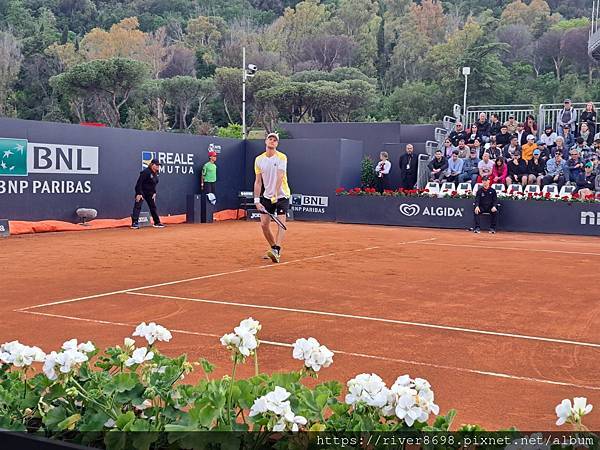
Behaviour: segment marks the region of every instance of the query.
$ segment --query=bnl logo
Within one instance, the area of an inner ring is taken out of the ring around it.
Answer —
[[[596,225],[600,226],[600,212],[595,213],[593,212],[581,212],[580,219],[581,226],[582,225]]]
[[[291,204],[295,206],[301,206],[324,207],[328,207],[328,197],[324,196],[319,196],[296,194],[292,194]]]

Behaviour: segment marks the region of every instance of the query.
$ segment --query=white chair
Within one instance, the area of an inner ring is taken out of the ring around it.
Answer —
[[[576,189],[576,186],[572,185],[564,185],[561,189],[559,193],[559,197],[561,198],[565,196],[569,198],[571,198]]]
[[[511,184],[508,189],[507,192],[508,195],[517,196],[520,192],[522,195],[523,191],[523,188],[521,184]]]
[[[484,185],[481,183],[476,183],[473,188],[473,195],[476,195],[477,191]]]
[[[555,184],[550,184],[543,187],[542,192],[543,196],[546,196],[547,193],[549,193],[551,197],[558,197],[558,186]]]
[[[500,183],[495,183],[497,184],[493,184],[492,187],[496,192],[498,197],[502,197],[506,195],[505,192],[506,192],[505,187],[504,185]]]
[[[535,185],[527,185],[524,190],[524,193],[527,195],[531,193],[533,195],[541,192],[540,188],[537,184]]]
[[[428,190],[428,194],[433,196],[434,195],[438,195],[440,191],[440,187],[439,183],[435,182],[428,182],[426,186],[425,187],[426,190]]]
[[[439,196],[441,197],[446,194],[450,194],[457,189],[454,183],[450,182],[443,182],[441,186]]]
[[[472,188],[471,183],[467,182],[463,182],[465,183],[459,183],[457,187],[457,193],[460,195],[464,195],[472,193]]]

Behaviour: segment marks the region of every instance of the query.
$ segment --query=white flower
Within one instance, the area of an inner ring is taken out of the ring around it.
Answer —
[[[43,367],[43,371],[47,377],[49,379],[53,381],[57,379],[56,371],[55,370],[57,352],[53,351],[47,355]]]
[[[143,362],[151,360],[155,354],[152,352],[148,352],[146,347],[136,348],[131,357],[125,362],[125,366],[129,367],[135,364],[142,364]]]
[[[245,357],[250,356],[259,345],[256,335],[261,328],[260,323],[252,318],[248,318],[239,323],[241,324],[234,328],[234,333],[228,333],[221,337],[220,342],[229,349],[238,352]]]
[[[255,320],[251,317],[241,321],[238,327],[235,328],[234,331],[239,334],[237,329],[244,329],[248,332],[254,335],[255,335],[260,331],[262,327],[259,321]]]
[[[171,332],[164,327],[153,322],[149,323],[147,326],[145,322],[143,322],[137,326],[132,336],[138,336],[143,337],[147,340],[148,344],[152,345],[155,341],[159,341],[168,342],[172,337]]]
[[[85,353],[90,353],[96,350],[91,341],[87,341],[86,343],[82,343],[78,344],[77,338],[76,340],[75,338],[64,342],[61,348],[64,350],[74,350],[79,351]]]
[[[241,339],[234,333],[230,333],[223,336],[222,336],[220,340],[221,344],[229,348],[237,347],[240,343]]]
[[[571,401],[568,399],[563,399],[561,403],[554,408],[558,418],[556,425],[560,426],[566,423],[572,423],[570,424],[580,423],[582,417],[592,411],[593,405],[587,403],[587,398],[583,397],[575,397],[573,401],[573,406],[571,406]]]
[[[363,373],[348,381],[347,384],[349,392],[346,396],[345,400],[347,404],[353,405],[362,402],[369,406],[382,407],[387,403],[388,392],[389,392],[382,379],[377,374],[369,374]]]
[[[14,341],[5,343],[0,346],[0,361],[6,364],[11,364],[17,367],[29,366],[34,362],[43,362],[46,355],[39,347],[34,346],[30,347],[22,344],[18,341]]]
[[[305,360],[309,358],[314,349],[319,348],[319,342],[314,338],[310,337],[307,339],[303,338],[297,339],[293,346],[293,358],[300,360]]]
[[[244,356],[248,356],[253,353],[253,350],[257,349],[258,343],[254,334],[252,334],[244,329],[241,329],[242,332],[238,334],[240,341],[238,348],[239,352]]]
[[[87,355],[77,350],[71,348],[60,353],[52,352],[46,356],[44,363],[43,370],[49,380],[56,380],[57,378],[56,367],[58,366],[59,371],[65,374],[70,372],[73,368],[86,361],[89,361]]]
[[[256,399],[253,404],[250,411],[250,417],[263,414],[275,420],[271,431],[281,432],[286,430],[299,431],[299,425],[306,425],[307,419],[302,416],[296,416],[292,410],[288,399],[291,394],[281,387],[275,387],[274,391],[272,391],[265,395]]]
[[[124,340],[124,346],[126,351],[130,350],[131,349],[135,346],[135,340],[129,337],[126,337]]]
[[[386,404],[382,408],[382,412],[386,417],[395,414],[397,418],[404,421],[408,426],[412,426],[416,422],[424,423],[428,421],[430,414],[439,415],[439,406],[434,403],[434,394],[428,381],[424,379],[418,378],[412,380],[407,374],[399,377],[389,390]]]
[[[293,345],[293,358],[304,361],[306,367],[316,372],[317,372],[323,367],[329,367],[333,362],[333,353],[326,346],[320,345],[318,341],[314,338],[311,337],[307,339],[302,338],[297,340]]]

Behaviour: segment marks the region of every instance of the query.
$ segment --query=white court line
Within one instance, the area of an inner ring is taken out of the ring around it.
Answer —
[[[564,386],[597,391],[600,391],[600,387],[583,385],[566,382],[507,374],[505,373],[479,370],[415,361],[393,358],[336,350],[331,350],[336,354],[381,361],[406,364],[444,370],[452,370],[458,372],[467,373],[498,378],[520,381],[524,381],[552,385]],[[83,318],[54,314],[29,311],[19,311],[23,313],[42,316],[109,325],[125,326],[133,328],[135,325],[117,322]],[[218,339],[219,335],[182,330],[171,329],[170,331],[174,333],[207,337]],[[292,344],[261,339],[259,343],[272,346],[292,348]]]
[[[535,252],[550,253],[568,254],[577,255],[596,256],[600,256],[600,253],[584,252],[571,251],[553,250],[545,249],[523,248],[510,247],[490,246],[479,245],[463,244],[440,243],[426,242],[419,242],[417,244],[426,245],[458,247],[482,249],[488,250],[486,249],[510,250]]]
[[[143,296],[157,298],[213,304],[280,311],[306,314],[328,316],[360,320],[380,322],[401,325],[417,327],[438,329],[442,330],[495,336],[563,344],[586,347],[600,348],[600,343],[594,343],[526,335],[490,331],[459,327],[407,321],[381,318],[369,316],[363,316],[331,312],[314,310],[282,307],[265,305],[260,305],[193,298],[148,293],[126,292],[130,295]]]
[[[338,255],[371,250],[381,248],[378,246],[359,249],[330,253],[322,255],[297,259],[276,264],[270,264],[239,269],[231,271],[212,274],[195,277],[179,280],[144,286],[126,289],[104,293],[87,296],[64,300],[29,306],[14,310],[18,312],[50,306],[69,303],[120,294],[141,290],[189,282],[218,277],[260,269],[265,269],[284,266],[289,264],[308,261]],[[392,245],[401,245],[414,244],[436,240],[436,238],[429,238],[417,240],[400,242]]]

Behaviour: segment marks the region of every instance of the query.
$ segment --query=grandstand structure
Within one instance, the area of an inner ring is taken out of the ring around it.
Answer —
[[[588,43],[588,53],[591,58],[597,61],[600,61],[600,0],[593,0],[592,5],[592,14],[590,31]]]

